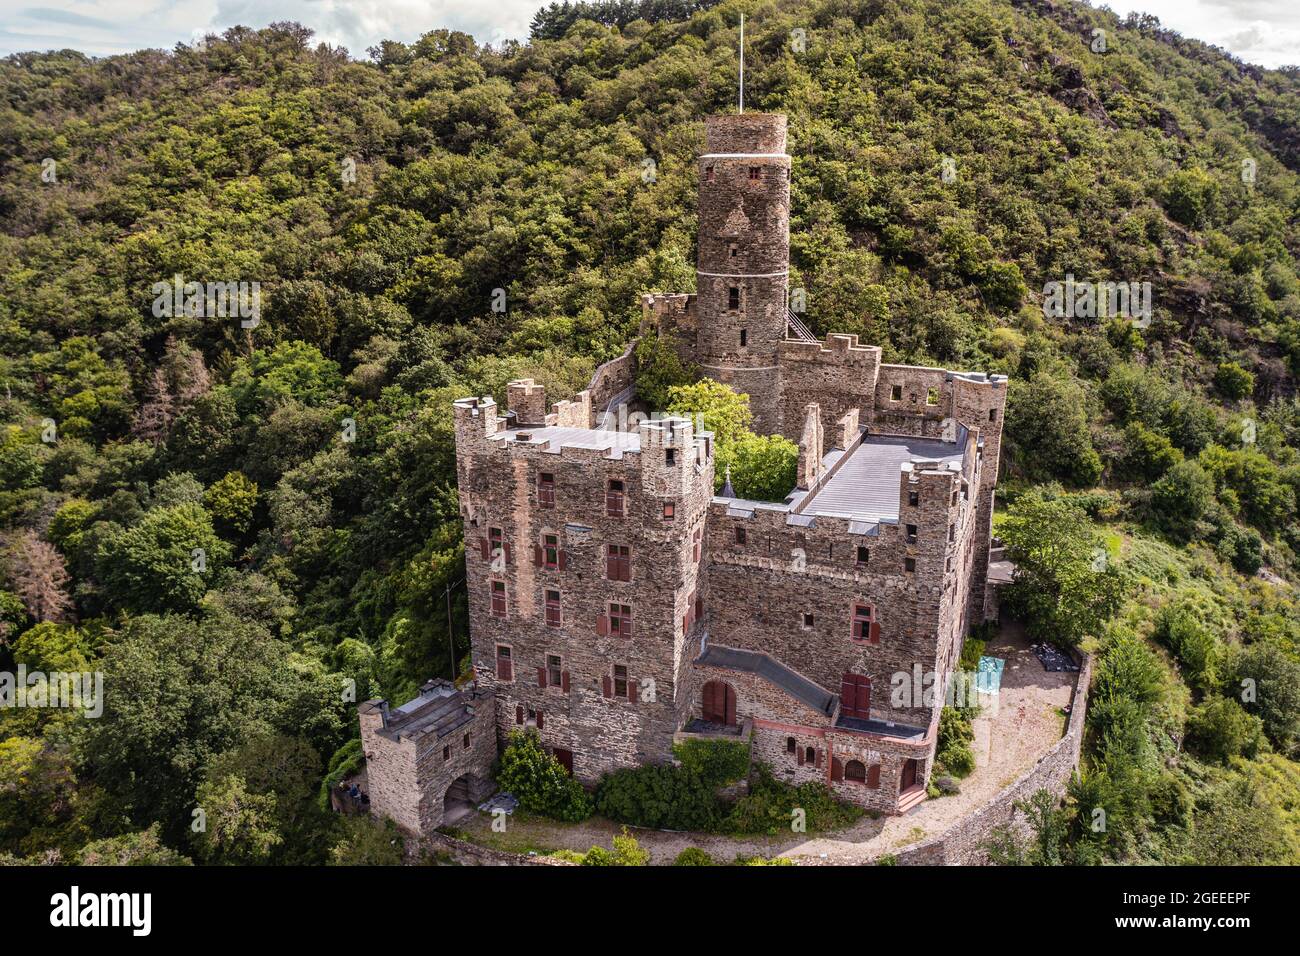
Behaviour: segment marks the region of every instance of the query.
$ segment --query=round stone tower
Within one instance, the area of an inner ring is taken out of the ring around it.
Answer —
[[[789,192],[790,156],[786,154],[786,116],[750,113],[706,117],[706,152],[700,157],[697,295],[698,311],[697,354],[703,373],[749,395],[757,431],[768,432],[780,430],[778,349],[787,329],[786,306],[789,254]]]

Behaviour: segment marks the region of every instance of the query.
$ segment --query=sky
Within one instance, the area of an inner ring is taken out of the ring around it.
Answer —
[[[383,39],[411,42],[430,29],[449,28],[470,33],[483,43],[526,38],[531,17],[545,0],[0,0],[0,56],[17,52],[68,48],[99,56],[150,48],[170,49],[178,42],[185,42],[238,25],[261,27],[275,21],[295,20],[315,30],[318,39],[346,47],[355,58],[364,58],[366,49]],[[1300,3],[1295,0],[1110,0],[1109,6],[1122,15],[1136,9],[1157,16],[1165,27],[1227,49],[1243,60],[1269,67],[1300,63]]]

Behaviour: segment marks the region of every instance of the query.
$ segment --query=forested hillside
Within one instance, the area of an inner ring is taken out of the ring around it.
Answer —
[[[0,60],[0,670],[104,671],[103,717],[22,707],[0,710],[0,858],[317,862],[382,859],[388,839],[319,808],[321,778],[355,755],[355,700],[408,697],[423,679],[454,674],[467,648],[450,402],[531,375],[563,399],[636,335],[639,293],[693,288],[695,167],[705,114],[735,108],[737,19],[746,13],[747,107],[790,114],[793,286],[806,290],[811,329],[857,333],[895,361],[1005,373],[1012,378],[1001,489],[1008,540],[1039,575],[1017,597],[1034,627],[1098,654],[1085,772],[1067,807],[1044,811],[1038,845],[1004,850],[1035,861],[1300,862],[1300,517],[1300,277],[1300,71],[1264,71],[1139,19],[1052,0],[728,0],[722,3],[594,4],[543,10],[530,43],[491,50],[447,30],[362,53],[316,45],[305,26],[235,29],[202,45],[93,60],[69,51]],[[1043,285],[1067,279],[1152,283],[1151,323],[1044,316]],[[158,312],[155,285],[259,282],[258,321]],[[1034,565],[1043,521],[1086,552],[1103,541],[1116,591],[1080,595],[1072,567]]]

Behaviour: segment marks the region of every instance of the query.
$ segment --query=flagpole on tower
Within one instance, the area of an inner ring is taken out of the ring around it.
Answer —
[[[739,87],[739,113],[743,114],[744,104],[744,14],[740,14],[740,64]]]

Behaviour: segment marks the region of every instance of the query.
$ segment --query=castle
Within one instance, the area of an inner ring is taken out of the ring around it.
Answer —
[[[462,398],[454,407],[459,495],[464,527],[474,681],[465,688],[434,680],[401,709],[369,701],[360,712],[373,809],[416,833],[442,824],[449,806],[489,795],[491,759],[511,731],[528,727],[571,773],[586,784],[617,768],[672,761],[673,742],[694,736],[738,738],[785,782],[823,781],[840,798],[883,813],[903,813],[925,798],[945,688],[970,624],[997,613],[986,579],[1006,377],[881,363],[881,349],[835,333],[819,343],[788,305],[790,170],[784,115],[746,114],[707,117],[705,152],[700,156],[697,293],[644,296],[642,335],[662,335],[705,374],[749,395],[757,431],[783,434],[799,443],[797,487],[781,502],[750,501],[715,491],[713,436],[682,417],[647,420],[621,431],[604,426],[635,391],[633,351],[600,368],[587,391],[548,408],[543,389],[530,380],[509,383],[504,415],[491,398]]]

